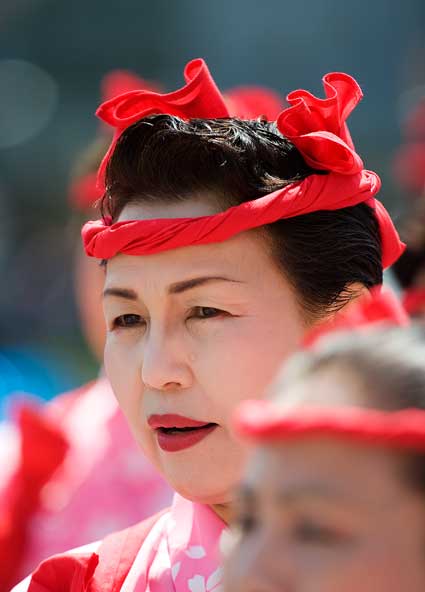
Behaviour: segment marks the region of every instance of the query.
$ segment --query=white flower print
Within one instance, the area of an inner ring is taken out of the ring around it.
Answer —
[[[192,546],[190,547],[185,551],[186,555],[192,559],[201,559],[205,557],[206,556],[206,552],[204,548],[204,547],[198,545],[196,546]]]
[[[221,588],[221,582],[223,574],[223,568],[219,567],[210,575],[206,583],[204,576],[200,575],[196,575],[188,581],[188,589],[192,592],[220,592]]]
[[[206,591],[205,584],[205,579],[203,576],[199,575],[195,575],[194,577],[189,580],[188,581],[188,589],[192,592],[204,592]]]
[[[180,570],[181,566],[181,562],[177,562],[172,566],[171,571],[173,581],[175,581],[178,574]]]
[[[213,590],[217,591],[218,592],[218,590],[217,586],[221,583],[223,575],[223,569],[222,567],[218,567],[209,577],[207,581],[207,583],[206,590],[209,592]]]

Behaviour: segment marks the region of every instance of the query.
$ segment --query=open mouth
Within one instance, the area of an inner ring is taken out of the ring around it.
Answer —
[[[176,427],[163,427],[157,428],[158,432],[169,435],[179,435],[187,433],[192,433],[197,431],[206,429],[218,426],[214,423],[209,423],[198,427],[184,427],[180,428]]]
[[[154,429],[159,447],[166,452],[175,452],[189,448],[195,445],[201,441],[217,428],[219,427],[217,423],[210,422],[204,423],[193,419],[175,415],[153,415],[147,420],[150,427]]]

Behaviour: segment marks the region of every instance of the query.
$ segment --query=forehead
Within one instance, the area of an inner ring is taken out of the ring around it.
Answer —
[[[208,193],[200,195],[194,195],[189,198],[179,201],[171,201],[168,203],[163,201],[149,202],[136,202],[126,205],[118,218],[118,221],[163,219],[170,218],[190,218],[213,215],[220,211],[215,195]]]
[[[334,364],[292,381],[290,380],[285,384],[276,385],[271,393],[278,402],[281,409],[290,411],[305,407],[339,407],[366,406],[373,405],[373,399],[367,392],[363,383],[353,370],[344,365],[338,365]]]
[[[252,456],[247,470],[244,485],[248,490],[268,496],[295,499],[299,496],[317,495],[326,498],[336,497],[354,501],[378,503],[382,500],[394,497],[404,490],[400,475],[399,454],[391,450],[346,440],[340,438],[312,436],[289,442],[271,443],[258,447]]]
[[[272,260],[267,243],[259,231],[248,231],[237,235],[224,242],[185,247],[146,256],[134,256],[119,254],[108,261],[106,283],[107,287],[116,281],[133,283],[154,280],[163,283],[171,283],[192,277],[209,274],[218,275],[229,275],[233,279],[243,281],[258,278],[258,274],[271,274],[277,282],[283,276]],[[214,207],[202,199],[193,198],[180,203],[166,204],[131,204],[124,209],[119,220],[171,218],[202,216],[215,213]]]

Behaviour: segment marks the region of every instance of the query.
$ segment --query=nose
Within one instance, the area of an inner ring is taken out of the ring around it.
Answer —
[[[141,375],[143,384],[149,388],[157,390],[166,391],[185,389],[190,387],[193,381],[192,370],[189,365],[183,341],[178,335],[174,334],[151,330],[144,341],[143,345],[141,369]]]

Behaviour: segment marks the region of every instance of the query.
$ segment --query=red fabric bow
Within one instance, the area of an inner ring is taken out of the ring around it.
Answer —
[[[342,73],[330,73],[323,77],[323,83],[326,99],[321,99],[304,90],[298,90],[291,92],[287,97],[287,101],[292,106],[282,111],[277,120],[277,125],[282,134],[288,138],[298,149],[307,163],[314,169],[331,171],[345,175],[350,175],[360,172],[363,168],[363,162],[355,150],[346,123],[347,118],[362,98],[363,94],[357,82],[349,75]]]
[[[215,118],[228,117],[229,113],[223,97],[215,83],[204,60],[196,59],[188,63],[184,71],[186,85],[176,91],[166,94],[143,90],[128,92],[103,103],[96,112],[97,116],[115,129],[113,141],[99,169],[99,182],[104,183],[104,175],[108,161],[122,132],[133,123],[149,115],[165,113],[186,119],[195,118]]]

